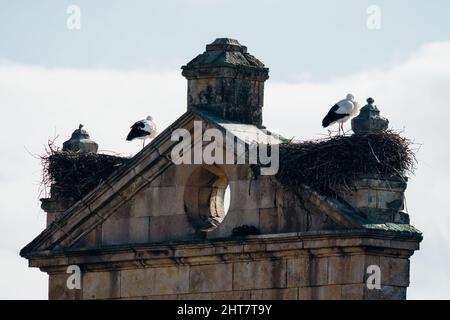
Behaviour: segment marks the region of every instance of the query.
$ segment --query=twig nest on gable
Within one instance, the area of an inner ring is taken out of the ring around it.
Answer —
[[[335,195],[340,191],[347,189],[362,175],[372,174],[381,177],[390,176],[402,177],[414,171],[416,163],[415,154],[411,147],[413,143],[409,139],[402,137],[397,133],[392,131],[380,131],[372,133],[347,136],[338,136],[329,138],[298,143],[286,143],[280,145],[280,168],[276,177],[280,183],[289,189],[295,189],[301,185],[306,185],[324,194]]]

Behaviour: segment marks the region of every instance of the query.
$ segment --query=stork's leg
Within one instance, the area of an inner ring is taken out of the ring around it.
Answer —
[[[142,149],[143,147],[144,149],[145,143],[145,139],[143,139]]]

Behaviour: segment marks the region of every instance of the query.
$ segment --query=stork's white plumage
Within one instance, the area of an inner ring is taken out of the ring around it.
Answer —
[[[358,103],[354,100],[354,96],[351,94],[347,94],[346,98],[336,103],[329,111],[322,121],[322,126],[327,127],[335,123],[339,123],[339,134],[342,130],[343,134],[344,132],[343,124],[347,121],[359,111]]]
[[[156,125],[155,124],[151,116],[148,116],[146,119],[138,121],[131,126],[131,129],[126,139],[127,141],[131,141],[135,139],[139,139],[143,140],[143,147],[144,147],[146,139],[150,139],[155,137],[157,133]]]

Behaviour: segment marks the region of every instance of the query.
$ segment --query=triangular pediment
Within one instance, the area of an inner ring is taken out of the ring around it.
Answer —
[[[105,181],[84,197],[58,216],[48,227],[21,251],[22,255],[41,250],[49,250],[59,247],[66,247],[72,245],[95,229],[95,227],[104,222],[110,216],[99,212],[113,212],[143,187],[155,179],[165,170],[172,165],[169,155],[171,149],[176,142],[171,141],[171,135],[174,129],[183,128],[192,131],[192,125],[194,121],[205,121],[210,125],[222,131],[229,131],[238,139],[245,143],[256,141],[258,135],[265,134],[255,126],[226,121],[194,109],[184,114],[158,136],[140,152],[133,157],[127,164],[116,171]],[[126,197],[124,192],[127,188]]]
[[[192,109],[184,114],[143,149],[96,188],[56,218],[48,227],[21,251],[21,256],[29,256],[36,252],[67,249],[90,241],[91,246],[102,241],[102,246],[133,242],[160,241],[191,238],[199,235],[195,227],[202,224],[203,215],[199,217],[200,224],[193,222],[192,216],[205,209],[205,205],[199,203],[203,193],[207,190],[207,197],[211,197],[211,192],[222,192],[219,179],[206,188],[206,183],[194,185],[184,177],[181,186],[177,186],[170,151],[178,141],[171,141],[172,132],[176,129],[182,128],[192,132],[195,120],[206,122],[206,127],[215,128],[234,137],[246,145],[260,142],[269,132],[252,125],[223,120],[200,110]],[[235,191],[235,205],[221,227],[207,235],[211,237],[222,237],[231,235],[233,227],[240,225],[252,225],[260,223],[265,232],[295,231],[296,225],[289,222],[289,218],[275,226],[266,226],[273,224],[280,209],[273,205],[276,201],[282,203],[293,202],[285,197],[280,186],[276,187],[267,178],[254,181],[245,172],[233,182],[229,176],[227,182],[222,182],[222,188],[229,184]],[[363,224],[351,207],[340,204],[334,200],[328,200],[313,192],[306,189],[303,191],[304,201],[308,202],[319,222],[317,228],[329,226],[335,227],[357,228]],[[297,203],[281,209],[294,211],[291,215],[298,215],[295,211],[308,210]],[[184,169],[184,175],[198,175],[199,168],[193,165],[192,168]],[[155,213],[150,213],[146,216],[137,211],[148,211],[155,202],[163,209],[155,209]],[[260,194],[250,195],[251,191],[243,197],[249,186],[257,189],[260,183],[259,190],[266,190]],[[209,171],[215,179],[222,174],[209,169],[201,173],[207,179]],[[271,136],[271,143],[280,143],[282,139],[278,136]],[[172,182],[163,185],[164,175],[171,176]],[[236,166],[231,171],[249,170],[248,165],[241,169]],[[305,226],[311,227],[310,222],[305,218]],[[281,191],[283,199],[275,199]],[[297,226],[302,224],[302,218],[298,218]],[[263,219],[273,219],[264,225]],[[227,171],[226,176],[236,175]],[[194,211],[189,217],[185,212]],[[190,193],[195,194],[195,198],[189,197]],[[192,205],[193,209],[186,208],[186,205]],[[179,205],[173,209],[175,201]],[[132,217],[124,217],[132,212]],[[146,234],[151,234],[151,240]],[[219,202],[224,201],[217,197]]]
[[[192,112],[187,112],[160,134],[148,145],[114,173],[105,181],[80,200],[73,205],[66,211],[57,216],[54,222],[52,223],[21,251],[21,256],[32,252],[42,250],[50,250],[59,246],[66,246],[74,243],[107,219],[107,215],[98,214],[100,209],[107,207],[109,210],[100,210],[112,212],[141,188],[155,178],[171,164],[170,160],[164,157],[174,142],[171,141],[171,132],[176,128],[181,128],[186,126],[199,116]],[[126,188],[131,189],[127,197],[123,196],[122,192]]]

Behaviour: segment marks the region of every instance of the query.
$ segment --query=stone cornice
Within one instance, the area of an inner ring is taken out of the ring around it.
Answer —
[[[222,262],[243,261],[271,258],[281,258],[285,256],[297,256],[313,254],[317,256],[326,255],[356,254],[369,251],[373,254],[400,256],[409,257],[414,251],[419,249],[419,244],[422,238],[418,233],[400,233],[391,231],[360,229],[355,230],[319,231],[249,236],[241,238],[228,238],[224,239],[183,241],[147,244],[109,246],[96,249],[73,249],[32,252],[27,254],[31,267],[38,267],[47,272],[63,272],[68,265],[76,264],[92,270],[124,269],[137,266],[190,265],[206,264]]]
[[[189,80],[199,79],[216,78],[247,79],[249,78],[260,81],[266,81],[269,77],[269,68],[259,68],[252,66],[241,66],[223,65],[219,66],[215,65],[205,66],[183,67],[182,75]]]

